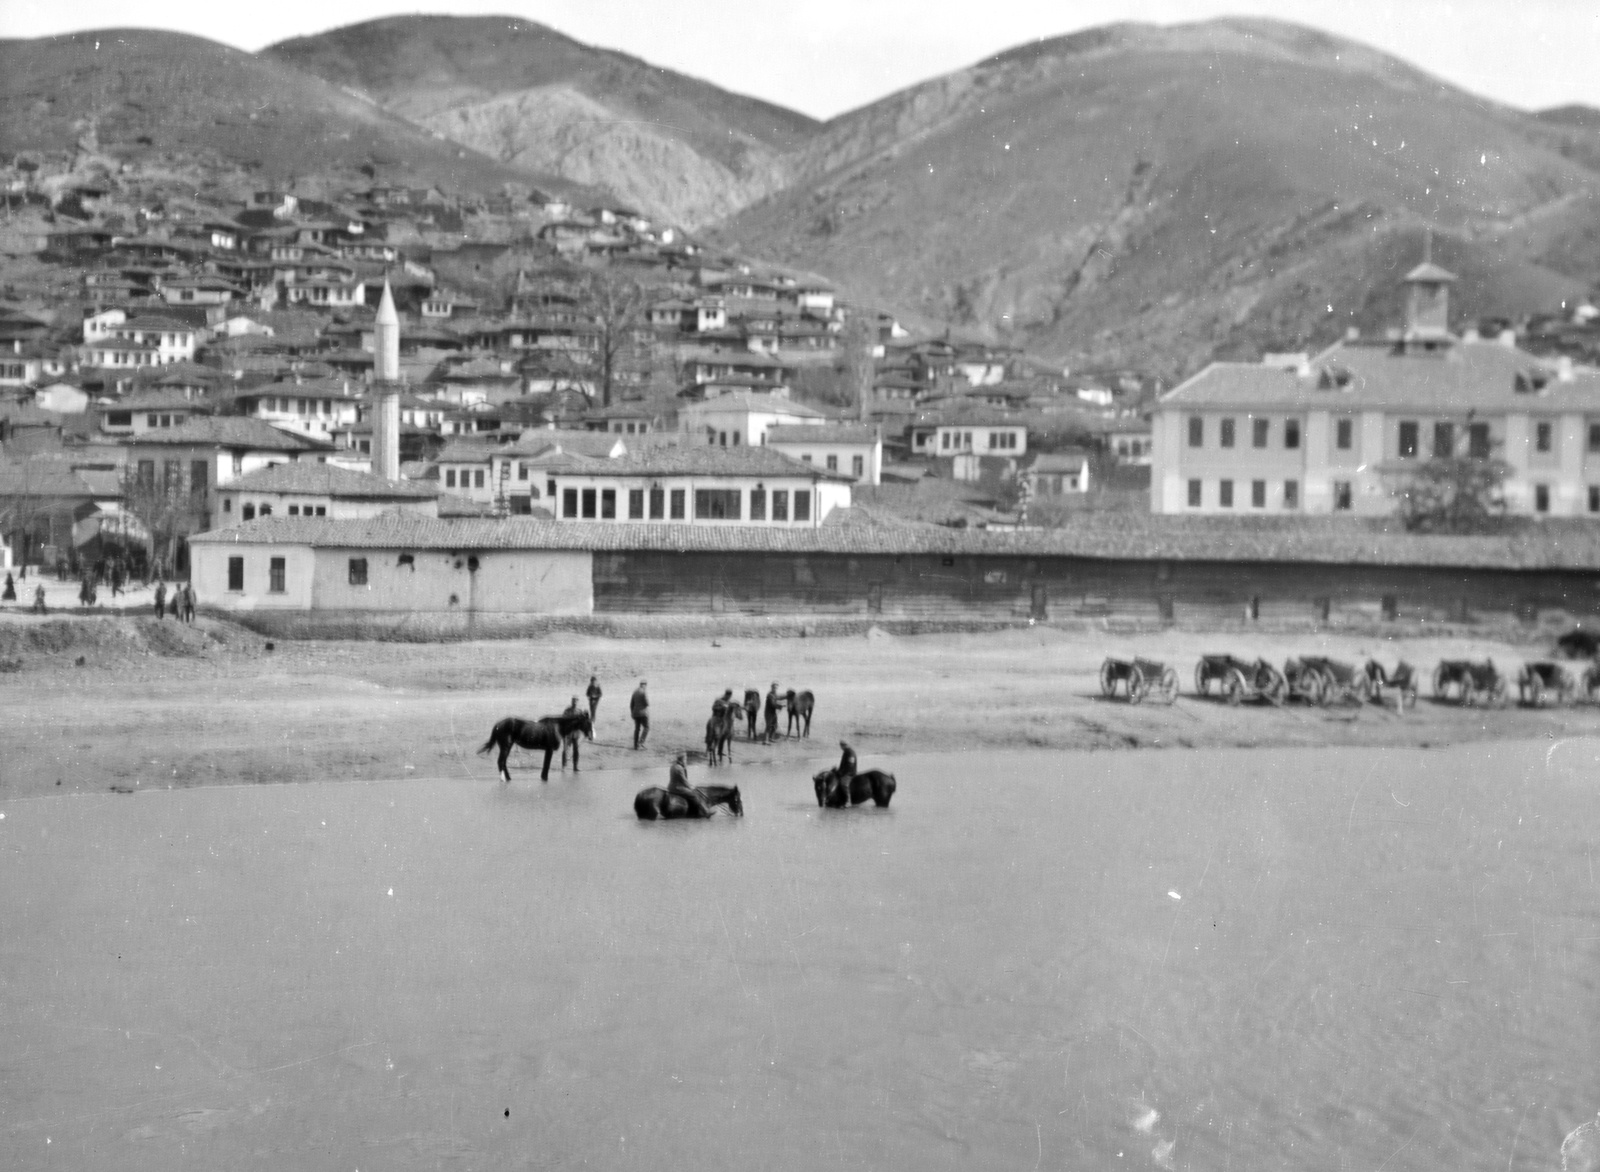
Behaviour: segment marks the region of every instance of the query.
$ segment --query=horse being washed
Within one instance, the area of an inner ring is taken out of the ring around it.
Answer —
[[[651,786],[638,792],[634,805],[636,816],[641,820],[697,818],[684,798],[661,787]],[[703,785],[695,787],[702,796],[707,807],[713,809],[721,804],[734,816],[743,816],[742,800],[738,786]]]
[[[731,746],[738,716],[742,710],[730,705],[719,713],[714,713],[707,723],[705,733],[705,740],[708,765],[715,766],[726,761],[731,763]]]
[[[879,807],[888,807],[897,787],[895,775],[878,770],[870,770],[854,774],[847,782],[836,769],[829,769],[814,775],[814,786],[819,806],[826,808],[842,808],[848,805],[859,805],[870,799]]]
[[[797,726],[801,729],[799,736],[808,738],[814,703],[813,693],[809,690],[795,691],[791,689],[786,694],[786,707],[788,715],[787,736],[794,736]]]
[[[487,753],[491,748],[498,748],[497,768],[503,782],[509,783],[511,779],[507,764],[512,747],[545,751],[540,781],[547,781],[553,754],[575,733],[580,733],[592,741],[592,723],[587,710],[546,718],[535,721],[517,717],[506,717],[495,724],[487,742],[478,750],[479,754]],[[575,738],[572,742],[574,770],[578,770],[578,743]]]

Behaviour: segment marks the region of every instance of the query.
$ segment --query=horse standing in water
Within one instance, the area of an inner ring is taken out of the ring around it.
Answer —
[[[729,706],[709,718],[705,729],[708,765],[713,766],[720,764],[725,760],[731,763],[731,745],[739,709]]]
[[[587,710],[534,721],[516,717],[505,717],[494,725],[488,740],[477,752],[481,754],[498,747],[497,769],[504,783],[509,783],[511,779],[507,764],[512,747],[545,751],[540,781],[547,781],[553,755],[570,737],[574,738],[572,743],[574,770],[578,770],[578,746],[574,734],[579,733],[592,740],[592,723]]]
[[[635,815],[641,820],[684,819],[697,817],[683,797],[670,793],[665,788],[653,786],[639,791],[634,802]],[[705,785],[696,787],[709,810],[723,805],[735,816],[743,816],[742,800],[738,786]]]
[[[842,808],[849,805],[859,805],[870,799],[880,808],[888,807],[897,787],[895,775],[878,770],[871,770],[857,773],[847,781],[841,777],[837,769],[830,769],[814,775],[814,787],[819,806],[826,808]]]
[[[803,730],[799,735],[808,738],[814,702],[812,691],[806,690],[797,693],[791,689],[786,693],[786,706],[788,714],[787,735],[794,736],[796,726],[800,725]]]

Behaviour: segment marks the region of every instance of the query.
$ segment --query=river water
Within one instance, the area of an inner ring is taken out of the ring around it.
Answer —
[[[0,1166],[10,1169],[989,1169],[1553,1169],[1586,1167],[1600,1099],[1600,741],[1568,741],[1407,750],[1177,751],[895,758],[900,788],[891,810],[818,811],[805,776],[758,768],[719,771],[742,786],[748,816],[697,824],[636,822],[630,795],[665,769],[495,782],[486,763],[465,779],[185,790],[0,803]]]

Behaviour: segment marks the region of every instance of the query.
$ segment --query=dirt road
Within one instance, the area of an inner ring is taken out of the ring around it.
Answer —
[[[241,628],[203,621],[192,629],[122,618],[103,621],[95,640],[69,634],[12,659],[0,680],[0,797],[138,787],[403,777],[493,778],[493,761],[475,754],[499,716],[556,713],[596,675],[604,689],[594,746],[585,746],[583,768],[662,770],[672,750],[700,748],[711,701],[725,689],[806,688],[817,695],[812,735],[766,744],[735,741],[734,760],[788,762],[809,771],[836,757],[841,737],[855,745],[863,768],[895,754],[996,748],[1097,749],[1281,745],[1416,745],[1600,733],[1600,707],[1463,709],[1424,700],[1404,717],[1379,707],[1229,706],[1191,696],[1193,665],[1201,652],[1226,651],[1279,663],[1294,653],[1409,661],[1428,673],[1441,657],[1491,657],[1508,674],[1548,652],[1548,642],[1524,645],[1460,638],[1388,640],[1350,636],[1165,633],[1134,637],[1039,628],[982,633],[789,639],[609,639],[568,634],[537,640],[424,645],[359,642],[278,643],[274,650]],[[1184,694],[1172,707],[1103,699],[1096,679],[1103,657],[1136,653],[1176,665]],[[629,749],[628,695],[639,681],[648,679],[653,727],[646,753]],[[516,783],[537,782],[534,756],[513,756]],[[9,617],[12,648],[22,619]]]

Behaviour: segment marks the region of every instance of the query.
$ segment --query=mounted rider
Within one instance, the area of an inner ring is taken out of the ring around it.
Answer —
[[[689,806],[693,817],[708,818],[712,815],[699,791],[689,784],[687,770],[686,755],[680,752],[676,756],[669,770],[669,780],[666,792],[682,797]]]
[[[839,743],[842,753],[837,772],[841,780],[847,783],[857,774],[857,759],[855,751],[847,742],[841,740]]]

